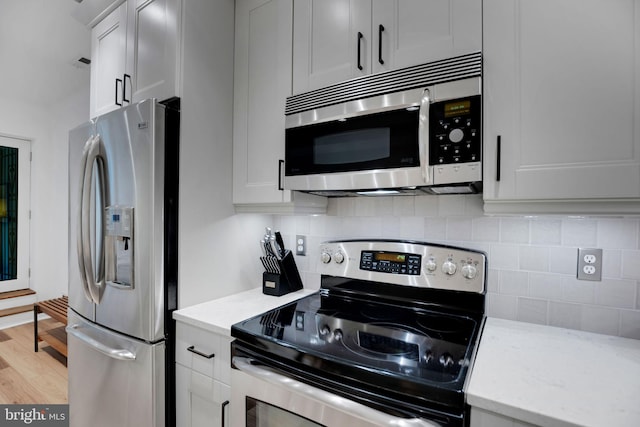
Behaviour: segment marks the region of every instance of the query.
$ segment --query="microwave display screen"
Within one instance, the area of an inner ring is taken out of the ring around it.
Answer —
[[[390,128],[370,128],[368,129],[354,130],[329,134],[318,137],[314,139],[313,150],[313,156],[314,164],[319,165],[332,165],[348,163],[365,162],[374,161],[388,158],[390,155]]]
[[[444,106],[444,117],[447,118],[456,116],[461,115],[469,114],[471,107],[471,102],[468,98],[460,101],[447,103]]]

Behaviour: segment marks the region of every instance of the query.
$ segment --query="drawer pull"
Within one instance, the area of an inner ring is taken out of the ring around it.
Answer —
[[[191,346],[187,348],[188,351],[198,355],[205,358],[210,359],[216,356],[215,355],[214,353],[208,354],[203,353],[195,349],[195,346]]]

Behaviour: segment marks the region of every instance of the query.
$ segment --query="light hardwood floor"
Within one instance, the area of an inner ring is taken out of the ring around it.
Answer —
[[[55,351],[44,342],[40,342],[40,351],[36,353],[34,349],[34,337],[33,324],[29,323],[15,327],[0,330],[0,404],[64,404],[68,402],[67,391],[67,375],[66,358]],[[61,326],[61,324],[51,319],[39,321],[38,326],[41,331]]]

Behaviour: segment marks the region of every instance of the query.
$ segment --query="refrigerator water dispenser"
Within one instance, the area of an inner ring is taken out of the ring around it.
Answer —
[[[115,287],[131,289],[133,285],[134,248],[133,229],[133,207],[110,206],[105,209],[106,217],[105,255],[106,269],[106,280],[107,284]]]

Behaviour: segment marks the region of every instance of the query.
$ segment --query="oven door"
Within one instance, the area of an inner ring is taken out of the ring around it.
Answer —
[[[437,427],[440,425],[424,419],[406,419],[393,416],[291,378],[269,367],[257,364],[250,358],[235,356],[233,360],[232,381],[232,395],[231,414],[234,425],[250,427],[367,427],[376,426]]]

